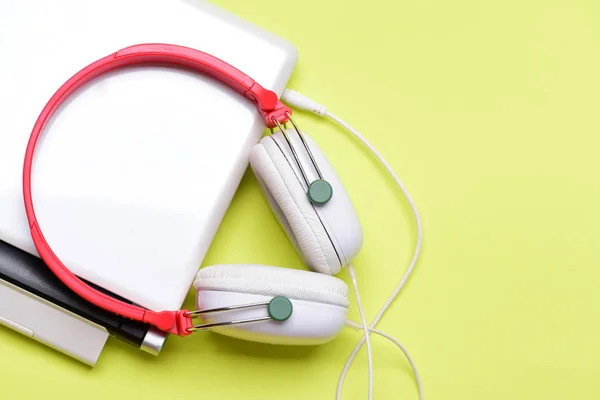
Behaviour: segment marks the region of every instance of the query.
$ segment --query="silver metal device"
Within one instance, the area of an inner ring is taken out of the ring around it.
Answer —
[[[308,188],[311,182],[309,182],[306,172],[303,167],[301,163],[297,153],[293,145],[290,140],[285,128],[280,122],[275,119],[272,120],[277,126],[282,133],[289,146],[291,151],[300,170],[305,182]],[[303,144],[319,177],[319,179],[323,179],[321,172],[315,160],[313,155],[304,138],[303,135],[294,122],[290,114],[286,113],[289,120],[292,124],[296,132],[300,138]]]
[[[288,135],[286,124],[282,124],[274,118],[273,121],[282,133],[290,149],[296,163],[307,186],[307,194],[310,200],[313,204],[320,205],[327,203],[332,196],[333,190],[330,184],[325,180],[316,160],[301,131],[291,116],[290,112],[286,112],[286,116],[291,123],[309,157],[312,164],[317,174],[319,179],[311,182],[309,181],[308,176],[301,162],[297,152]]]
[[[291,115],[287,112],[286,111],[286,115],[293,126],[309,156],[314,167],[319,177],[319,179],[324,180],[323,176],[313,155],[312,152],[306,142],[304,136],[298,128]]]
[[[209,314],[213,313],[217,313],[235,310],[268,306],[269,302],[260,302],[251,304],[231,306],[211,309],[194,311],[188,313],[188,316],[196,316]],[[190,329],[190,331],[194,331],[207,330],[214,327],[240,324],[247,323],[264,321],[271,320],[270,315],[265,317],[260,317],[256,318],[235,320],[215,323],[210,323],[199,325],[197,325]]]
[[[154,327],[150,327],[140,347],[141,350],[155,356],[159,355],[166,342],[168,335],[167,333],[158,329]]]
[[[186,314],[189,316],[200,316],[214,313],[218,313],[236,310],[262,307],[266,307],[268,315],[264,317],[260,317],[219,322],[196,325],[188,331],[194,331],[207,330],[214,327],[234,325],[273,320],[281,322],[286,321],[292,314],[293,310],[293,306],[291,302],[288,298],[281,296],[274,296],[271,300],[267,301],[238,305],[229,306],[217,308],[193,311]]]

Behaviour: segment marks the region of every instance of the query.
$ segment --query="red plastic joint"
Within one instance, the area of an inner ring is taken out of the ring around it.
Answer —
[[[281,102],[276,94],[272,91],[266,89],[256,82],[243,94],[258,106],[258,110],[261,114],[267,128],[274,128],[278,125],[273,121],[276,121],[282,124],[288,122],[289,119],[287,115],[292,113],[291,109]]]
[[[170,311],[156,312],[146,311],[143,320],[143,322],[153,325],[163,331],[180,336],[187,336],[193,332],[189,329],[193,327],[193,322],[188,310],[179,310],[177,311]]]
[[[185,336],[190,335],[193,331],[190,329],[194,327],[192,318],[189,314],[189,310],[180,310],[176,311],[175,320],[175,324],[169,332],[176,335],[181,336]]]

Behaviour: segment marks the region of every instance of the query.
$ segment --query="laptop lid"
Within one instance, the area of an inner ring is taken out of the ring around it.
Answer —
[[[38,148],[33,175],[33,195],[40,226],[56,254],[76,275],[132,302],[154,310],[179,309],[198,270],[247,166],[250,147],[258,142],[264,130],[260,117],[251,103],[228,88],[204,75],[168,67],[144,66],[117,71],[97,79],[75,93],[51,121]],[[197,48],[227,61],[279,95],[283,91],[296,62],[296,49],[284,40],[204,1],[174,0],[106,0],[102,2],[82,2],[75,0],[21,0],[0,3],[0,54],[4,54],[0,70],[0,239],[32,254],[37,254],[30,238],[23,206],[21,181],[24,149],[35,120],[52,93],[71,75],[97,59],[129,45],[146,42],[166,42]]]

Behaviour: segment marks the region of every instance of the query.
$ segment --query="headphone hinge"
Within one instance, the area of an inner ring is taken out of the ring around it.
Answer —
[[[280,123],[284,123],[288,122],[288,114],[291,114],[291,109],[280,101],[276,93],[263,87],[259,84],[255,82],[243,95],[256,103],[267,128],[271,129],[276,127],[276,121]]]

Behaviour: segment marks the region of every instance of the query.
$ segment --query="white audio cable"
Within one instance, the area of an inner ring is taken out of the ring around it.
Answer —
[[[397,340],[390,335],[376,329],[367,328],[369,332],[379,335],[387,339],[393,343],[403,352],[411,367],[415,376],[419,392],[419,398],[423,399],[424,397],[422,385],[416,366],[413,361],[408,352]],[[351,320],[346,320],[346,325],[356,330],[362,330],[363,326]]]
[[[419,391],[419,399],[424,400],[423,389],[417,369],[405,348],[391,336],[375,329],[384,314],[401,291],[413,271],[421,251],[423,236],[423,229],[418,211],[412,199],[404,185],[397,176],[391,167],[379,153],[361,134],[340,118],[328,111],[326,107],[295,91],[286,88],[281,97],[282,101],[298,109],[309,111],[318,115],[327,117],[336,122],[349,131],[371,151],[391,175],[409,203],[414,216],[417,227],[417,239],[414,254],[404,275],[399,283],[380,310],[368,329],[365,329],[366,325],[359,298],[353,269],[349,268],[352,277],[362,322],[362,326],[351,321],[346,324],[355,328],[360,327],[365,332],[348,359],[340,376],[336,393],[336,399],[340,400],[344,380],[351,365],[362,345],[367,342],[367,349],[369,360],[369,373],[370,379],[369,396],[371,396],[372,370],[372,362],[370,354],[369,332],[378,334],[388,339],[397,345],[404,353],[414,372]]]
[[[368,389],[368,399],[371,400],[372,398],[373,386],[373,377],[372,354],[371,344],[370,339],[369,330],[363,308],[359,293],[357,280],[356,273],[351,263],[347,268],[349,272],[354,290],[355,295],[360,316],[362,325],[358,323],[358,325],[363,331],[367,349],[369,382]]]

